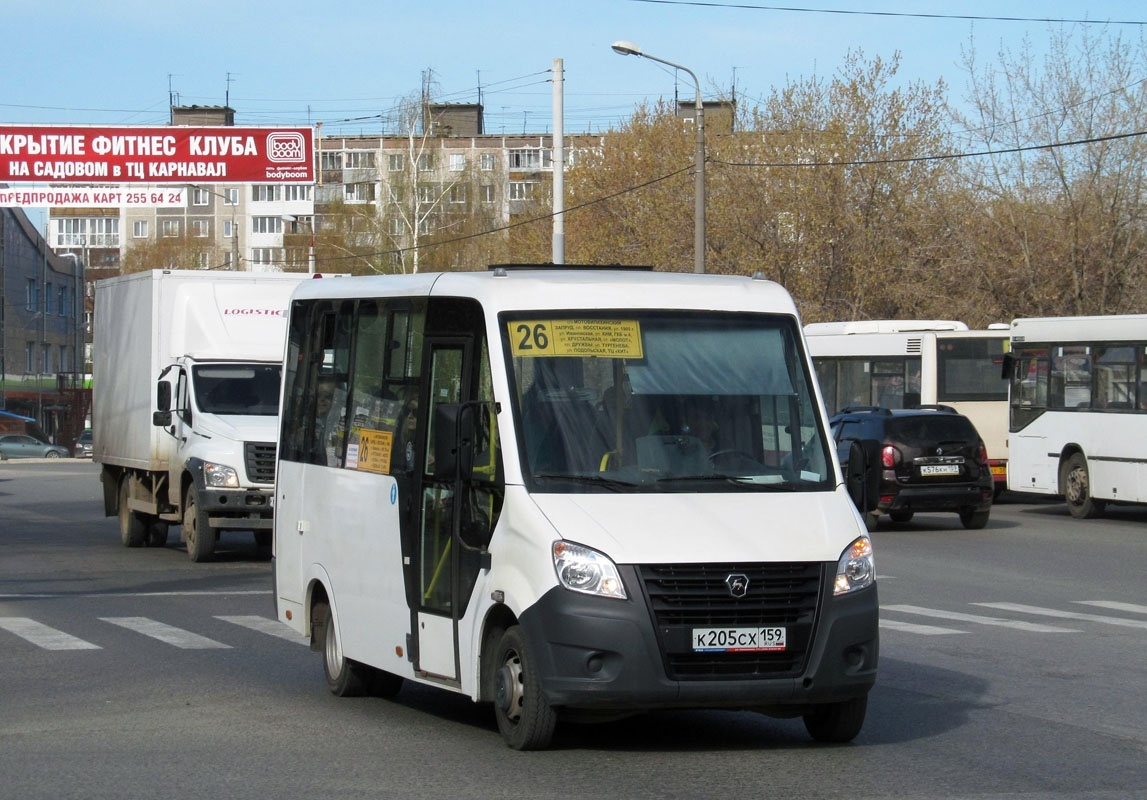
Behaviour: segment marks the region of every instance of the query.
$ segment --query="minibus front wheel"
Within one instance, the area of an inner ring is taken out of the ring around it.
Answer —
[[[517,750],[540,750],[549,746],[556,724],[556,712],[546,703],[534,664],[533,654],[529,651],[520,627],[516,625],[504,631],[497,646],[493,681],[495,714],[499,730],[508,746]]]

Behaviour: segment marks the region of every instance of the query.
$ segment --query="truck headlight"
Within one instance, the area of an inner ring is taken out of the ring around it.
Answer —
[[[203,467],[206,486],[214,488],[239,488],[239,482],[237,474],[235,470],[229,466],[208,462],[204,462]]]
[[[594,595],[623,599],[627,597],[616,567],[609,557],[587,547],[560,540],[552,544],[552,556],[557,577],[562,586],[573,591]]]
[[[838,562],[833,591],[834,595],[840,595],[871,586],[875,581],[875,572],[872,543],[868,536],[861,536],[854,540],[842,554]]]

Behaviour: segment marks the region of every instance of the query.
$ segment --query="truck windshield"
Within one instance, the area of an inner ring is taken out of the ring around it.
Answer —
[[[280,390],[281,366],[276,364],[213,364],[194,366],[193,371],[193,383],[197,406],[202,412],[224,415],[277,416]]]
[[[696,491],[802,491],[831,489],[833,473],[794,319],[777,315],[682,312],[593,312],[503,316],[524,475],[532,490],[541,492]]]

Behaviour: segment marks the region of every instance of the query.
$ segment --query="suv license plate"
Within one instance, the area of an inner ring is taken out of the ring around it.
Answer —
[[[921,476],[943,476],[960,475],[960,465],[921,465],[919,468]]]
[[[786,647],[786,627],[730,627],[728,628],[693,628],[692,633],[693,652],[735,652],[758,651],[784,651]]]

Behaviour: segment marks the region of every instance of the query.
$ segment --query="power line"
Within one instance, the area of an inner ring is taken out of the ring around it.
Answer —
[[[1052,23],[1126,25],[1147,26],[1147,21],[1078,19],[1064,18],[1031,18],[1027,17],[909,12],[869,11],[847,9],[822,9],[802,7],[778,6],[714,2],[701,2],[697,0],[628,0],[632,2],[666,5],[719,8],[825,14],[913,18],[949,20]]]

